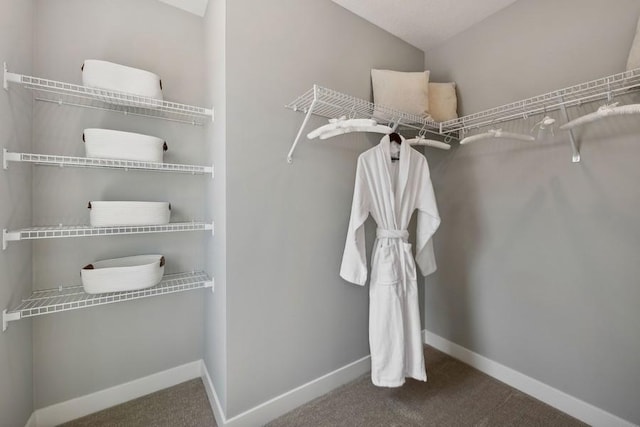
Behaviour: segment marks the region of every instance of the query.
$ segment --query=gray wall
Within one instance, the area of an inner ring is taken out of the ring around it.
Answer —
[[[215,293],[209,296],[206,301],[204,332],[204,359],[223,409],[226,409],[226,378],[227,372],[226,358],[227,354],[226,343],[226,233],[226,69],[225,59],[226,37],[226,0],[210,0],[205,17],[205,55],[207,75],[207,105],[213,105],[215,109],[215,121],[207,130],[207,143],[209,163],[213,164],[215,169],[215,179],[207,185],[207,216],[215,221],[215,237],[209,240],[206,253],[207,270],[213,273],[215,280]]]
[[[227,125],[226,133],[227,237],[227,417],[232,416],[356,360],[368,354],[368,289],[344,282],[338,274],[350,209],[357,156],[380,140],[358,135],[338,137],[326,142],[302,141],[294,155],[294,164],[287,164],[286,155],[304,116],[282,107],[316,83],[366,99],[371,99],[370,68],[385,68],[409,71],[423,70],[423,53],[327,0],[321,1],[277,0],[266,2],[235,0],[227,3],[226,53]],[[308,129],[327,123],[324,119],[314,118]]]
[[[157,297],[40,317],[33,321],[35,407],[39,408],[103,389],[202,358],[204,290]],[[205,105],[204,76],[204,28],[202,19],[154,0],[60,0],[55,2],[40,0],[36,3],[35,26],[34,75],[80,84],[83,59],[103,59],[156,72],[162,77],[165,99],[197,105]],[[173,204],[172,221],[205,219],[205,200],[206,177],[172,174],[83,169],[33,167],[33,224],[38,225],[88,223],[87,200],[167,200]],[[50,288],[62,284],[79,284],[79,268],[94,260],[145,253],[163,253],[167,260],[166,273],[204,269],[206,234],[197,232],[96,238],[45,240],[33,244],[33,275],[35,288]],[[168,141],[167,162],[201,164],[206,157],[205,128],[147,118],[127,117],[118,114],[36,102],[34,106],[33,150],[42,153],[83,155],[82,130],[87,127],[105,127],[160,136]]]
[[[32,326],[29,320],[12,322],[6,332],[0,332],[0,422],[1,426],[19,426],[25,424],[33,409],[32,364]],[[29,0],[0,0],[0,61],[6,61],[10,71],[29,75],[32,70],[33,3]],[[10,151],[27,152],[31,149],[32,100],[30,92],[17,86],[11,86],[9,91],[0,90],[0,145]],[[14,229],[31,225],[31,167],[13,163],[8,170],[0,170],[0,228]],[[13,308],[31,292],[31,244],[16,241],[8,249],[0,252],[0,310]]]
[[[640,385],[640,314],[636,306],[640,299],[638,251],[640,244],[640,189],[636,183],[640,180],[638,133],[640,126],[636,116],[603,121],[578,130],[583,162],[573,165],[566,133],[556,130],[556,137],[528,145],[504,140],[485,142],[459,148],[431,160],[432,174],[443,222],[435,240],[439,271],[425,283],[426,328],[452,341],[636,424],[640,423],[640,408],[637,404]],[[433,70],[433,80],[457,82],[465,114],[623,71],[640,10],[640,3],[634,0],[583,1],[522,0],[426,54],[426,68]],[[540,116],[506,125],[509,129],[527,133]],[[570,109],[571,118],[596,110],[598,104]],[[621,103],[640,102],[637,95],[620,98]]]

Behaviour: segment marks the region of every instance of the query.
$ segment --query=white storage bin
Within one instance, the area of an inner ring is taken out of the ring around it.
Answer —
[[[88,206],[90,210],[90,225],[94,227],[129,226],[154,225],[164,225],[169,223],[170,217],[171,207],[170,203],[166,202],[114,201],[91,201]]]
[[[163,100],[161,80],[159,76],[151,72],[122,65],[106,61],[89,59],[84,61],[82,68],[82,80],[84,86],[132,94],[143,97],[155,99],[161,101]]]
[[[86,293],[94,294],[108,292],[113,292],[137,290],[147,288],[158,284],[162,279],[164,272],[165,260],[162,255],[141,255],[128,257],[98,261],[81,268],[81,278],[83,287]]]
[[[84,129],[83,138],[85,145],[85,149],[86,157],[95,158],[118,159],[163,163],[163,154],[168,148],[165,141],[157,137],[135,133],[106,129],[92,128]]]

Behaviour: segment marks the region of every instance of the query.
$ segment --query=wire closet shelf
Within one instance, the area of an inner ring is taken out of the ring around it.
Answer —
[[[585,103],[604,100],[611,100],[617,96],[640,90],[640,68],[612,75],[529,98],[454,119],[440,123],[442,135],[458,132],[464,132],[474,129],[545,113],[566,108],[578,106]]]
[[[86,225],[76,226],[50,226],[26,228],[10,231],[3,228],[3,250],[7,248],[8,242],[13,241],[44,239],[106,236],[134,234],[164,233],[173,232],[203,231],[208,230],[214,231],[214,224],[201,222],[178,222],[162,225],[124,226],[102,227],[94,227]]]
[[[342,116],[359,119],[372,119],[395,129],[399,127],[417,130],[422,134],[430,133],[450,139],[461,139],[466,132],[476,129],[514,120],[523,119],[539,114],[543,114],[561,109],[565,113],[567,108],[596,101],[611,100],[615,97],[640,90],[640,69],[634,69],[532,97],[443,122],[435,122],[427,118],[379,105],[342,93],[316,85],[285,107],[297,112],[306,113],[305,117],[286,159],[291,163],[293,153],[312,114],[327,118],[338,118]],[[571,135],[574,152],[574,161],[579,161],[579,155],[573,135]]]
[[[284,107],[295,111],[305,113],[305,118],[288,155],[288,161],[292,163],[292,156],[311,114],[330,119],[344,116],[348,118],[359,118],[374,119],[378,124],[386,125],[394,129],[401,128],[408,128],[427,133],[440,134],[439,124],[425,117],[380,105],[314,84],[312,88]]]
[[[36,100],[72,106],[94,109],[114,111],[127,115],[143,116],[196,125],[202,125],[208,120],[213,120],[213,110],[169,101],[162,101],[152,98],[144,97],[128,93],[89,87],[9,72],[6,63],[4,63],[3,87],[7,91],[9,82],[19,84],[26,88],[34,91]]]
[[[160,283],[152,287],[140,290],[94,294],[85,293],[82,286],[71,286],[35,291],[26,299],[15,308],[10,310],[3,310],[3,332],[8,328],[8,322],[25,318],[107,304],[127,301],[137,299],[203,288],[209,288],[213,290],[214,282],[205,272],[199,271],[198,272],[182,273],[166,275]]]
[[[19,153],[9,152],[3,148],[3,168],[8,169],[8,162],[18,162],[31,163],[36,165],[66,167],[111,169],[165,172],[181,173],[194,175],[211,174],[213,178],[213,167],[181,164],[161,163],[127,160],[92,158],[54,155],[27,153]]]

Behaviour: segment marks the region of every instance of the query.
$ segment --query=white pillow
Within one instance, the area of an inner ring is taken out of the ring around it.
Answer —
[[[457,118],[457,107],[456,84],[452,82],[450,83],[429,83],[429,111],[431,116],[434,121],[439,122],[447,121]]]
[[[430,71],[416,72],[402,72],[387,70],[382,70],[372,69],[371,74],[373,89],[374,103],[380,106],[385,106],[424,117],[428,116],[429,110],[428,92],[429,88],[428,84]]]
[[[632,45],[628,59],[627,66],[627,71],[634,70],[632,69],[640,68],[640,19],[639,19],[635,37]]]

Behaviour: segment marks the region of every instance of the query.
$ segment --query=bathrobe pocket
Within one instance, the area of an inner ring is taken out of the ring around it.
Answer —
[[[403,241],[402,248],[404,252],[405,266],[405,274],[408,279],[413,281],[417,280],[417,272],[413,254],[412,251],[412,245],[409,243],[404,243]]]
[[[394,245],[382,245],[377,250],[374,259],[372,271],[372,282],[376,284],[385,285],[392,285],[398,283],[400,279],[400,260],[398,256],[398,248]]]

